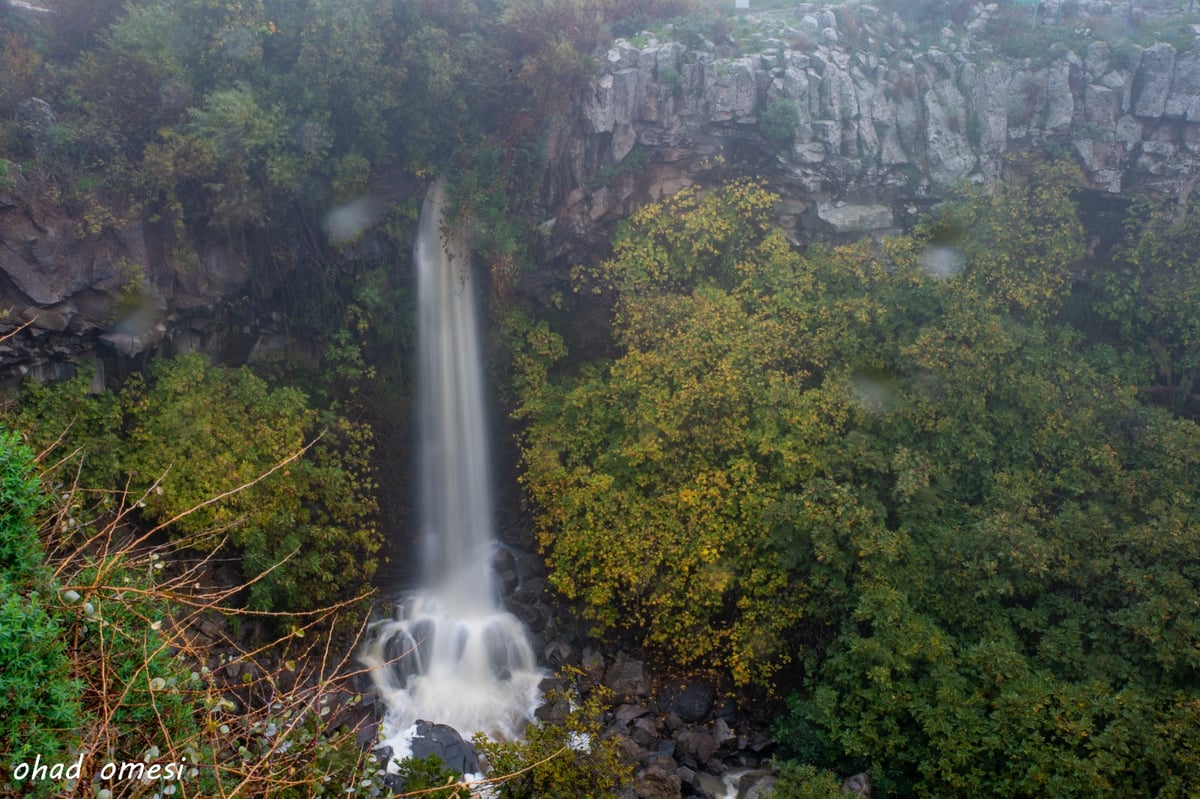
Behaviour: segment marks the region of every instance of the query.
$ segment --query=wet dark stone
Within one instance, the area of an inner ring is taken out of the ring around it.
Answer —
[[[505,548],[499,548],[493,556],[491,565],[497,580],[498,587],[502,596],[509,596],[516,590],[519,584],[519,577],[516,559],[512,552]]]
[[[638,697],[643,698],[649,695],[650,683],[643,662],[629,657],[623,653],[619,653],[605,673],[604,684],[618,697]]]
[[[478,755],[472,746],[464,740],[453,728],[443,724],[437,724],[422,720],[416,722],[417,729],[412,742],[412,756],[419,759],[434,755],[443,761],[449,770],[462,774],[480,771]]]
[[[694,755],[697,761],[703,765],[711,759],[718,749],[718,745],[712,733],[705,729],[697,727],[681,729],[675,734],[674,738],[680,750],[685,753]]]
[[[681,795],[681,779],[677,773],[675,764],[669,758],[661,757],[656,759],[638,772],[635,776],[635,786],[636,794],[639,799],[678,799]]]
[[[635,720],[631,726],[630,736],[641,748],[656,748],[662,730],[653,718],[644,716]]]
[[[557,638],[549,643],[543,651],[543,660],[550,667],[556,669],[560,666],[577,663],[577,657],[575,652],[568,642],[561,638]]]
[[[624,704],[617,707],[615,711],[615,718],[617,722],[626,725],[638,718],[645,715],[649,712],[645,707],[635,704]]]
[[[584,673],[580,683],[583,688],[593,687],[599,684],[603,677],[606,663],[604,655],[595,649],[588,647],[583,650],[581,661],[581,667]]]
[[[536,605],[524,604],[514,602],[509,605],[510,612],[520,620],[527,630],[535,634],[544,631],[547,625],[546,615],[541,608]]]
[[[691,724],[703,721],[712,709],[717,693],[716,686],[712,681],[705,678],[696,678],[669,685],[662,695],[661,702],[664,708],[677,715],[684,723]]]
[[[741,777],[738,783],[738,796],[747,799],[767,799],[773,793],[777,780],[774,772],[765,770],[764,771],[752,772]]]

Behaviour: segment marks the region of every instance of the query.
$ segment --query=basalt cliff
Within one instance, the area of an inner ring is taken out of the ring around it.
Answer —
[[[619,40],[604,54],[602,74],[594,81],[574,120],[555,137],[545,194],[550,206],[575,234],[584,234],[598,222],[626,215],[640,203],[666,195],[713,172],[760,175],[781,195],[780,222],[800,240],[823,234],[859,234],[902,226],[962,181],[987,182],[997,180],[1011,155],[1041,149],[1075,158],[1094,192],[1116,196],[1149,191],[1188,198],[1200,173],[1200,47],[1179,52],[1167,42],[1143,46],[1095,39],[1073,50],[1061,44],[1036,58],[1007,58],[998,53],[989,30],[998,8],[977,5],[965,26],[947,25],[933,41],[909,32],[901,18],[863,6],[801,7],[796,13],[763,18],[775,26],[757,41],[758,53],[728,54],[708,40],[693,48],[677,41]]]
[[[687,186],[740,175],[762,176],[779,195],[778,220],[793,239],[842,238],[904,228],[963,181],[997,180],[1014,154],[1050,150],[1079,163],[1093,197],[1118,199],[1143,191],[1188,198],[1200,173],[1200,48],[1165,41],[1144,45],[1075,29],[1070,44],[1058,44],[1032,56],[1014,57],[998,46],[1005,22],[997,6],[977,4],[964,19],[932,32],[868,5],[800,6],[792,11],[754,14],[742,21],[754,33],[735,44],[668,28],[617,41],[596,55],[597,72],[576,103],[550,126],[539,198],[541,278],[532,282],[534,292],[562,280],[562,266],[603,254],[614,223],[638,206]],[[50,378],[86,358],[115,369],[149,355],[203,348],[234,362],[252,359],[287,335],[269,300],[287,278],[267,269],[253,235],[235,243],[204,236],[184,242],[165,226],[150,220],[95,231],[63,209],[32,209],[0,182],[0,304],[11,322],[30,326],[0,343],[0,377],[9,382],[26,375]],[[31,137],[53,122],[54,110],[33,97],[21,108]],[[354,256],[404,257],[367,235]],[[1120,21],[1123,7],[1086,8],[1093,21]]]

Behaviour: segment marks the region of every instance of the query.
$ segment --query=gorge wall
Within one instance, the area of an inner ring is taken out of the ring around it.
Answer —
[[[1162,42],[1143,46],[1074,29],[1070,45],[1058,43],[1029,58],[1004,57],[997,48],[1007,22],[997,5],[976,4],[965,19],[932,32],[868,5],[801,6],[735,18],[749,30],[738,44],[679,29],[618,40],[598,56],[598,73],[572,110],[551,124],[540,196],[539,271],[527,287],[536,294],[566,284],[566,265],[595,259],[606,252],[613,225],[639,205],[669,195],[683,186],[742,175],[762,176],[782,196],[777,219],[794,240],[847,237],[905,227],[962,181],[995,181],[1012,153],[1049,148],[1075,158],[1094,192],[1112,197],[1147,191],[1187,198],[1200,172],[1200,49]],[[285,324],[270,300],[287,286],[287,276],[273,271],[267,246],[248,235],[235,243],[149,221],[102,228],[62,208],[36,209],[21,201],[20,175],[0,179],[0,304],[10,324],[28,322],[30,326],[0,343],[0,381],[59,376],[81,358],[126,365],[150,354],[205,349],[227,361],[244,361],[288,338]],[[32,138],[53,122],[53,109],[33,97],[22,106],[20,121]],[[1098,26],[1122,19],[1124,6],[1084,6]],[[359,246],[399,258],[393,246],[368,235]]]
[[[585,243],[598,244],[593,230],[689,183],[726,173],[760,175],[783,197],[779,221],[798,241],[824,234],[855,235],[902,226],[961,181],[995,181],[1011,153],[1048,148],[1075,157],[1092,189],[1105,193],[1157,192],[1187,198],[1200,172],[1200,47],[1179,52],[1165,41],[1143,47],[1126,40],[1113,44],[1076,29],[1075,52],[1060,43],[1035,58],[1006,58],[996,52],[998,6],[978,4],[963,24],[948,24],[932,39],[891,14],[863,5],[801,6],[794,12],[758,15],[764,31],[748,56],[703,39],[692,46],[646,36],[616,42],[603,57],[603,73],[594,81],[575,118],[553,136],[545,196],[563,250]],[[1125,8],[1092,8],[1095,19],[1119,19]]]
[[[0,343],[0,383],[10,383],[28,377],[46,381],[70,375],[77,361],[90,360],[97,366],[97,389],[104,384],[106,370],[111,374],[166,345],[171,353],[202,349],[228,361],[243,361],[281,328],[269,313],[259,313],[254,300],[273,291],[261,275],[252,277],[253,248],[227,243],[188,243],[177,249],[165,226],[147,221],[90,233],[82,221],[66,209],[34,207],[17,199],[13,193],[0,192],[0,309],[7,310],[7,323],[0,330],[23,326]]]

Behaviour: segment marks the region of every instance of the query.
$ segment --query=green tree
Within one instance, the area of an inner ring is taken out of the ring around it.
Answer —
[[[803,482],[831,468],[825,454],[840,443],[849,409],[838,375],[822,381],[838,325],[823,326],[812,301],[822,280],[838,280],[864,288],[862,266],[853,256],[834,261],[847,271],[816,275],[813,263],[798,257],[768,221],[773,197],[749,182],[705,194],[685,190],[669,202],[639,210],[618,237],[613,256],[595,275],[595,288],[616,290],[616,335],[624,353],[614,361],[585,366],[574,379],[551,381],[543,358],[561,353],[561,345],[534,327],[519,358],[528,387],[520,414],[530,420],[524,451],[526,485],[543,510],[538,527],[553,570],[550,580],[604,629],[621,622],[683,660],[724,663],[742,683],[771,673],[798,649],[787,633],[799,624],[812,591],[805,564],[777,539],[780,503],[791,503],[811,514],[811,527],[832,519],[847,529],[857,529],[872,511],[803,492]],[[845,302],[851,313],[869,313],[870,300],[860,295]],[[792,349],[799,332],[818,331],[800,355]]]
[[[1182,207],[1143,200],[1135,204],[1128,219],[1126,240],[1114,253],[1099,279],[1096,307],[1110,334],[1144,363],[1144,378],[1153,401],[1193,419],[1200,419],[1200,390],[1200,327],[1192,310],[1200,299],[1200,216],[1200,207],[1195,202]]]

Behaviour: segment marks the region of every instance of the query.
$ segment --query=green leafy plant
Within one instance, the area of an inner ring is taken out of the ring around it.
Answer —
[[[842,794],[841,781],[833,772],[820,770],[813,766],[792,761],[782,761],[779,765],[779,779],[769,795],[771,799],[834,799]]]
[[[771,141],[782,144],[791,142],[799,126],[799,113],[794,101],[786,99],[780,99],[770,102],[762,113],[759,122],[763,135]]]
[[[0,190],[11,190],[16,184],[16,177],[17,165],[13,162],[4,158],[0,158]]]
[[[470,795],[470,789],[462,784],[462,775],[449,770],[440,758],[432,754],[423,758],[408,757],[398,762],[397,775],[403,785],[404,794],[427,796],[433,799],[467,799]]]
[[[659,69],[657,75],[659,80],[662,84],[672,88],[674,90],[678,90],[682,88],[684,80],[682,73],[677,69],[670,66]]]
[[[477,737],[474,743],[489,766],[489,787],[498,799],[566,799],[585,795],[597,799],[616,799],[631,781],[631,768],[622,758],[617,740],[601,736],[602,705],[605,699],[603,692],[594,691],[585,698],[567,694],[549,694],[544,699],[548,706],[558,705],[570,708],[562,718],[552,721],[542,721],[529,725],[522,740],[503,742]]]
[[[5,775],[26,795],[47,795],[53,791],[53,784],[18,781],[13,772],[19,763],[31,763],[38,757],[47,762],[71,761],[79,741],[78,720],[80,715],[82,684],[71,671],[64,629],[55,611],[53,572],[46,566],[37,530],[37,517],[46,500],[36,477],[32,453],[12,431],[0,430],[0,693],[4,709],[0,714],[0,733],[6,742]]]

